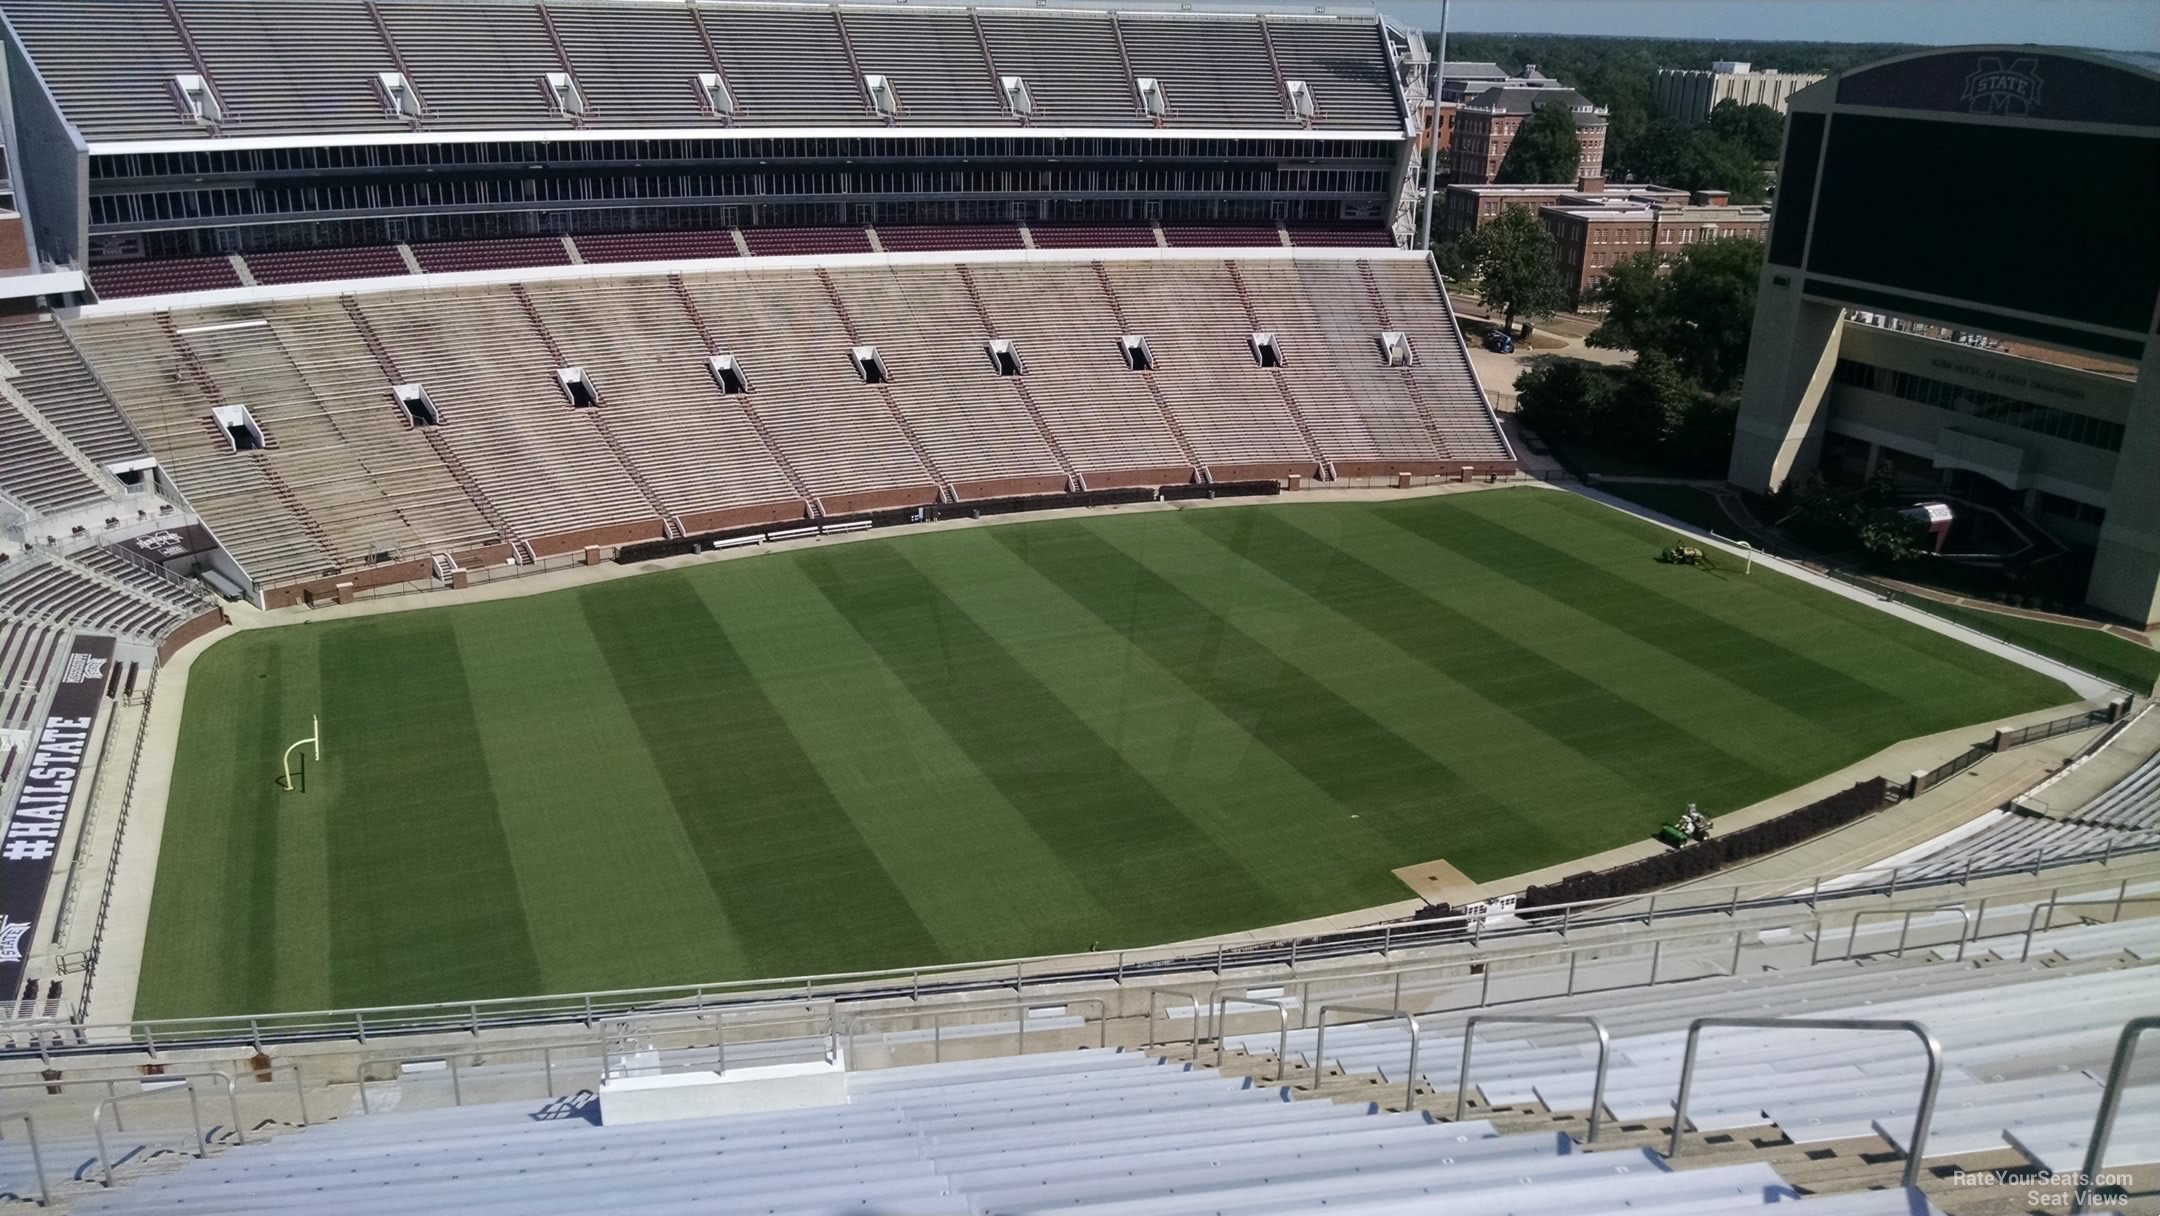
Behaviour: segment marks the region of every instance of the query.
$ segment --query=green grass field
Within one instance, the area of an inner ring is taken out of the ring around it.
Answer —
[[[1485,880],[1641,839],[1692,799],[1719,813],[1792,787],[1904,738],[2074,699],[2059,683],[1784,577],[1659,565],[1660,529],[1564,493],[1521,489],[1370,504],[1274,504],[1024,522],[766,554],[536,596],[241,633],[210,648],[192,668],[137,1017],[354,1006],[776,975],[1154,943],[1352,909],[1405,897],[1392,868],[1442,858]],[[274,788],[279,752],[320,710],[327,748],[296,795]]]

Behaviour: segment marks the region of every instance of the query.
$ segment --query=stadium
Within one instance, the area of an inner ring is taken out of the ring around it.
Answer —
[[[315,1212],[1732,1211],[1798,1200],[1814,1214],[2128,1210],[2160,1193],[2160,1102],[2148,1049],[2160,906],[2160,725],[2149,696],[1629,503],[1526,461],[1417,228],[1438,73],[1424,33],[1368,12],[582,0],[0,0],[8,212],[1,213],[0,452],[0,1211]],[[1812,314],[1764,293],[1734,481],[1810,450],[1764,389],[1809,380],[1769,332],[1843,323],[1813,286]],[[1899,105],[1899,59],[1827,80]],[[2124,98],[2160,80],[2063,52]]]

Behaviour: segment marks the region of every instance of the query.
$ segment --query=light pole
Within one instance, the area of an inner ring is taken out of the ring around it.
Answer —
[[[1429,154],[1425,185],[1425,205],[1421,223],[1419,249],[1429,251],[1433,216],[1437,203],[1437,175],[1440,153],[1441,109],[1446,60],[1449,0],[1442,0],[1438,43],[1432,72],[1433,78],[1429,136]]]

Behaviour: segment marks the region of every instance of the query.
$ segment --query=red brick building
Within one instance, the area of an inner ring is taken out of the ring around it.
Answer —
[[[1455,184],[1492,184],[1521,125],[1536,110],[1554,106],[1564,106],[1574,121],[1581,153],[1576,173],[1581,178],[1602,178],[1607,112],[1568,87],[1499,84],[1464,99],[1454,114],[1451,144],[1451,182]]]

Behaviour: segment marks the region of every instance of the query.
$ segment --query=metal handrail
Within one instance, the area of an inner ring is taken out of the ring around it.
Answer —
[[[1228,1007],[1232,1005],[1242,1005],[1270,1008],[1276,1012],[1279,1024],[1277,1056],[1276,1084],[1281,1084],[1287,1074],[1287,1053],[1289,1022],[1287,1006],[1282,1000],[1275,999],[1224,995],[1217,998],[1213,1006],[1214,1021],[1217,1028],[1217,1069],[1223,1065],[1226,1047],[1222,1032]]]
[[[155,1052],[160,1042],[200,1045],[342,1038],[366,1042],[369,1035],[427,1033],[449,1025],[529,1028],[591,1020],[612,1011],[650,1013],[666,1003],[745,1004],[783,999],[789,986],[801,997],[858,999],[1006,988],[1012,979],[988,976],[992,969],[1012,970],[1013,959],[938,970],[916,968],[457,1002],[306,1011],[254,1017],[210,1016],[65,1027],[73,1045],[39,1042],[30,1048],[0,1048],[0,1056],[103,1053],[118,1050]],[[1119,983],[1201,967],[1198,956],[1165,949],[1046,956],[1026,962],[1044,969],[1030,978],[1037,984],[1088,981]],[[1301,957],[1341,957],[1373,952],[1385,934],[1398,948],[1467,941],[1466,918],[1459,916],[1297,938]],[[1830,888],[1791,879],[1746,884],[1772,893],[1704,904],[1658,905],[1659,918],[1693,916],[1743,903],[1752,908],[1812,906],[1819,899],[1882,895],[1881,870],[1865,881]],[[1573,927],[1642,920],[1643,895],[1630,895],[1544,908],[1540,912],[1568,911]],[[2045,867],[2060,868],[2160,852],[2160,842],[2045,855]],[[1964,873],[1946,872],[1902,880],[1902,888],[1916,888],[2031,872],[2030,858]],[[1262,966],[1270,955],[1288,949],[1288,938],[1256,942],[1225,957],[1228,965]],[[1483,937],[1549,932],[1539,923],[1485,931]]]
[[[1027,1012],[1040,1009],[1068,1007],[1072,1005],[1092,1005],[1097,1011],[1098,1048],[1107,1049],[1108,1003],[1104,998],[1082,996],[984,1005],[974,1004],[876,1011],[851,1015],[846,1032],[851,1042],[865,1021],[929,1016],[932,1022],[933,1062],[942,1062],[942,1026],[945,1015],[1018,1011],[1015,1055],[1024,1055],[1027,1030]]]
[[[1976,934],[1975,912],[1962,903],[1938,905],[1932,909],[1911,908],[1905,911],[1902,919],[1898,945],[1892,957],[1902,959],[1905,953],[1911,921],[1914,915],[1923,910],[1932,912],[1955,911],[1961,914],[1963,925],[1957,944],[1956,961],[1963,961],[1969,940]],[[1853,943],[1849,937],[1847,944],[1848,954]]]
[[[208,1144],[201,1120],[196,1080],[214,1077],[224,1082],[233,1117],[233,1128],[237,1142],[244,1145],[246,1141],[245,1129],[240,1122],[232,1074],[217,1070],[206,1071],[176,1076],[159,1076],[146,1079],[179,1081],[188,1095],[195,1145],[195,1156],[199,1159],[206,1157]],[[147,1097],[161,1096],[166,1090],[158,1089],[118,1095],[109,1094],[94,1106],[91,1118],[103,1184],[107,1189],[113,1186],[112,1168],[103,1125],[103,1116],[108,1106],[116,1109],[122,1103]]]
[[[52,1200],[34,1120],[30,1114],[23,1112],[0,1113],[0,1122],[17,1119],[21,1120],[25,1126],[33,1164],[40,1192],[40,1206],[51,1208]]]
[[[2124,1091],[2128,1087],[2130,1069],[2143,1033],[2160,1028],[2160,1016],[2145,1016],[2130,1020],[2123,1027],[2117,1042],[2077,1183],[2077,1190],[2070,1210],[2071,1216],[2081,1216],[2091,1205],[2099,1174],[2104,1167],[2105,1151]]]
[[[1149,1008],[1146,1041],[1143,1048],[1151,1048],[1162,1044],[1155,1034],[1159,1006],[1169,998],[1183,998],[1190,1008],[1191,1035],[1190,1047],[1192,1060],[1198,1061],[1201,1017],[1198,998],[1188,991],[1169,989],[1151,989],[1149,993]]]
[[[373,1113],[368,1097],[366,1070],[375,1064],[444,1061],[451,1074],[454,1106],[462,1106],[462,1084],[456,1061],[466,1056],[505,1054],[500,1048],[470,1048],[462,1051],[370,1056],[360,1061],[355,1072],[364,1115]],[[510,1049],[516,1052],[540,1052],[543,1084],[550,1097],[554,1095],[554,1055],[564,1051],[597,1049],[604,1076],[610,1067],[611,1050],[623,1036],[591,1037]],[[647,1028],[642,1032],[649,1036],[693,1034],[704,1028],[706,1018],[712,1018],[716,1041],[716,1069],[726,1071],[726,1021],[719,1010],[695,1015],[692,1026]],[[816,1013],[807,1012],[799,1018],[750,1023],[758,1027],[785,1025],[797,1021],[815,1021]],[[829,1009],[827,1060],[836,1059],[837,1043]],[[372,1084],[394,1084],[400,1079],[377,1079]]]
[[[1916,1187],[1942,1073],[1942,1049],[1939,1042],[1919,1021],[1904,1019],[1842,1019],[1743,1017],[1701,1017],[1690,1023],[1667,1158],[1676,1159],[1681,1153],[1701,1032],[1710,1027],[1787,1030],[1868,1031],[1895,1031],[1913,1034],[1922,1042],[1927,1054],[1927,1068],[1901,1183],[1902,1187]]]
[[[1405,1112],[1414,1109],[1418,1074],[1417,1067],[1421,1037],[1421,1028],[1416,1016],[1404,1011],[1345,1005],[1323,1005],[1319,1012],[1319,1024],[1314,1048],[1312,1090],[1317,1091],[1325,1076],[1326,1064],[1324,1044],[1329,1012],[1360,1014],[1376,1020],[1399,1020],[1408,1023],[1410,1037],[1410,1051],[1406,1071]]]
[[[462,1106],[462,1086],[457,1060],[461,1052],[412,1055],[386,1055],[363,1057],[356,1066],[355,1082],[361,1102],[363,1115],[372,1114],[367,1087],[368,1083],[367,1072],[370,1066],[377,1064],[399,1064],[441,1061],[446,1063],[451,1079],[454,1106]],[[377,1084],[394,1082],[378,1081]]]
[[[1481,1023],[1505,1023],[1529,1025],[1587,1025],[1595,1031],[1598,1043],[1598,1056],[1594,1080],[1586,1142],[1595,1145],[1601,1126],[1605,1088],[1610,1057],[1610,1035],[1598,1017],[1590,1015],[1551,1015],[1519,1016],[1479,1014],[1468,1018],[1463,1029],[1463,1052],[1459,1070],[1454,1119],[1459,1122],[1464,1119],[1476,1028]]]

